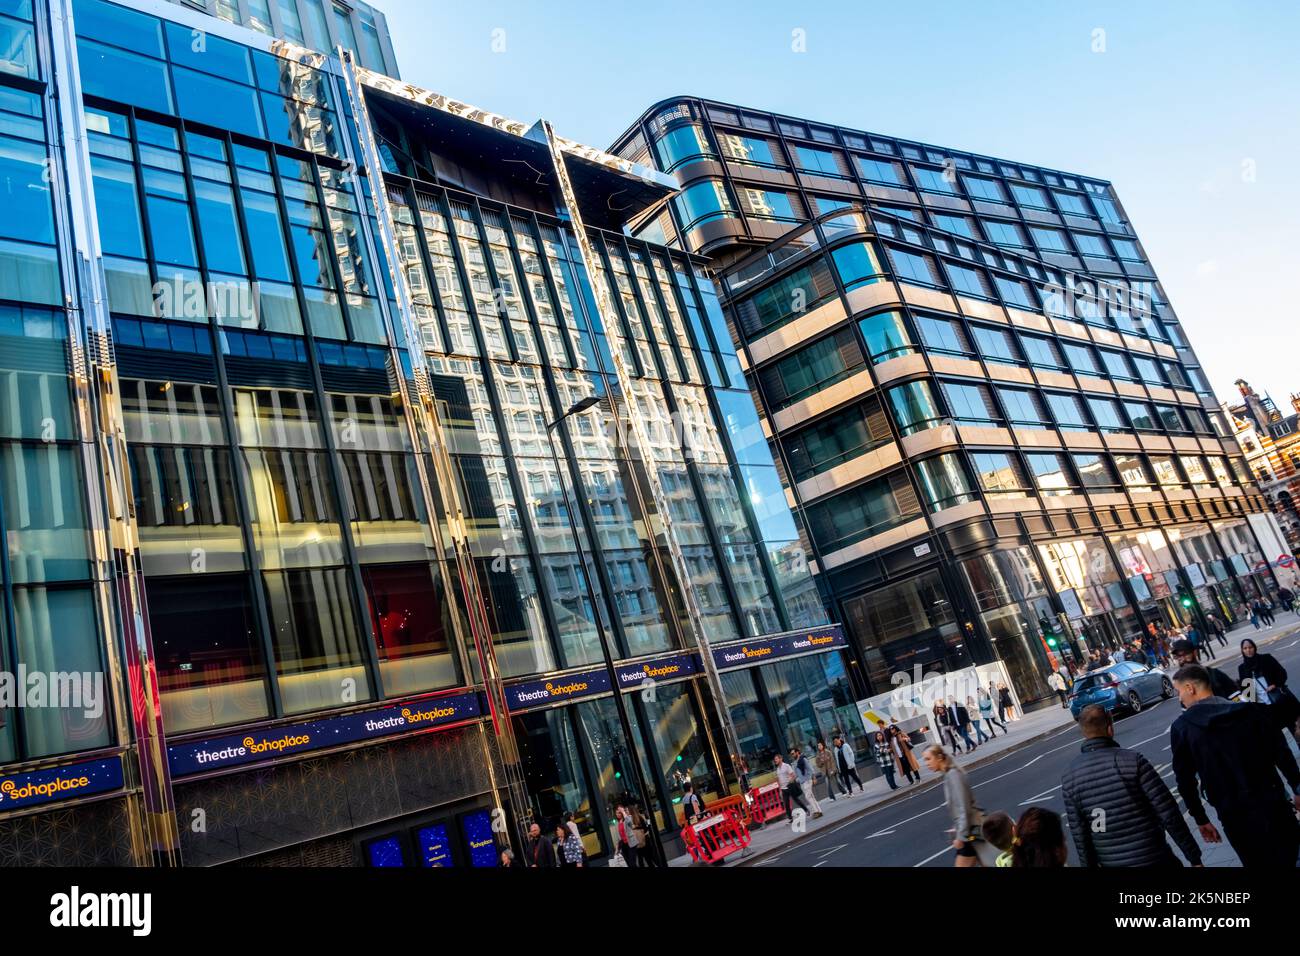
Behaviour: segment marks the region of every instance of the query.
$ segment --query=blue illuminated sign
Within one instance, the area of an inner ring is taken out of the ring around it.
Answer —
[[[616,666],[619,688],[625,690],[634,689],[643,685],[648,681],[662,682],[691,676],[700,672],[701,668],[698,655],[691,653],[683,653],[640,662],[620,664]]]
[[[45,804],[118,790],[124,786],[123,772],[120,758],[114,758],[78,763],[42,770],[0,776],[0,811]]]
[[[485,809],[466,814],[461,819],[461,827],[469,853],[471,866],[475,868],[487,868],[499,866],[499,855],[495,837],[492,828],[490,811]]]
[[[422,828],[417,831],[417,838],[422,866],[427,868],[448,867],[453,866],[446,824],[435,824],[430,826]]]
[[[475,691],[441,697],[422,699],[371,710],[271,728],[176,744],[169,746],[169,765],[174,778],[370,739],[386,737],[410,731],[456,723],[478,717],[481,712],[479,696]]]
[[[773,660],[804,654],[827,651],[848,646],[842,628],[838,625],[829,625],[823,627],[786,633],[750,640],[733,643],[711,649],[716,665],[721,670],[760,665]]]
[[[564,701],[592,696],[609,691],[611,687],[608,670],[598,669],[546,678],[523,681],[506,687],[505,694],[509,710],[513,713]]]
[[[399,838],[394,836],[370,842],[366,847],[367,858],[370,866],[375,867],[403,867],[405,863],[404,853]]]

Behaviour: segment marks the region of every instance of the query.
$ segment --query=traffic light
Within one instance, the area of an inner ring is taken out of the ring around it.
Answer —
[[[1191,609],[1194,604],[1194,600],[1192,596],[1185,587],[1179,586],[1179,599],[1181,606],[1185,609]]]

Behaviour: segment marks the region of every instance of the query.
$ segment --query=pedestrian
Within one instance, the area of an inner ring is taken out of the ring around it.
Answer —
[[[948,712],[957,730],[962,736],[968,752],[973,751],[978,746],[969,734],[972,727],[969,710],[951,695],[948,699]]]
[[[1275,618],[1270,600],[1261,599],[1260,604],[1261,612],[1260,612],[1266,626],[1271,627],[1275,624]]]
[[[1060,868],[1065,866],[1068,858],[1068,850],[1060,815],[1050,810],[1039,807],[1029,807],[1015,825],[1015,842],[1011,852],[1012,856],[1011,867]]]
[[[859,792],[863,792],[863,785],[856,772],[856,757],[852,747],[843,737],[837,736],[834,740],[836,751],[836,757],[841,783],[848,796],[852,796],[852,789],[850,779],[858,784]]]
[[[971,716],[970,725],[975,732],[977,745],[987,743],[991,738],[984,732],[983,723],[979,715],[978,707],[974,699],[968,696],[966,699],[965,712]]]
[[[782,756],[778,753],[773,758],[774,768],[779,786],[782,793],[788,822],[793,821],[793,808],[796,803],[807,817],[810,813],[809,809],[803,800],[802,789],[798,781],[794,768],[783,760]]]
[[[1048,677],[1047,682],[1049,686],[1057,695],[1063,709],[1068,707],[1067,690],[1067,686],[1065,681],[1059,673],[1054,672]]]
[[[692,782],[686,782],[683,787],[683,796],[682,800],[685,822],[690,825],[705,814],[705,807],[703,799],[696,793]]]
[[[999,718],[1006,722],[1009,714],[1011,719],[1018,719],[1016,715],[1013,701],[1008,686],[1004,683],[999,683],[998,688],[998,706]]]
[[[660,865],[650,833],[651,822],[649,817],[645,814],[639,804],[634,804],[629,809],[632,822],[632,829],[637,842],[637,862],[640,867],[647,868],[655,868]]]
[[[820,817],[824,814],[819,803],[816,799],[814,790],[815,772],[813,763],[807,759],[800,747],[793,747],[791,751],[791,762],[795,769],[796,775],[804,800],[811,809],[814,818]]]
[[[826,784],[828,799],[833,802],[837,799],[836,792],[847,795],[840,778],[834,757],[823,741],[817,741],[814,763]]]
[[[576,837],[581,841],[581,836],[573,811],[564,812],[563,821],[567,829]]]
[[[1215,659],[1212,648],[1199,627],[1192,623],[1187,629],[1185,639],[1191,643],[1197,654],[1198,660],[1203,658],[1211,661]]]
[[[941,701],[936,701],[933,710],[933,714],[936,724],[936,738],[941,744],[946,743],[954,753],[960,753],[964,750],[957,741],[955,729],[955,718],[950,714]]]
[[[1250,620],[1256,631],[1260,630],[1261,624],[1261,619],[1258,600],[1250,604]]]
[[[1217,613],[1211,612],[1207,617],[1207,623],[1210,637],[1218,642],[1224,648],[1228,647],[1228,643],[1226,639],[1226,629],[1223,620]]]
[[[874,734],[873,751],[876,762],[887,782],[890,790],[897,790],[898,786],[895,781],[895,756],[893,750],[885,733],[878,731]]]
[[[1172,763],[1179,793],[1205,842],[1218,844],[1225,835],[1244,867],[1280,866],[1294,869],[1300,848],[1300,826],[1295,811],[1300,809],[1300,768],[1266,706],[1255,703],[1233,703],[1214,696],[1206,670],[1197,664],[1182,667],[1173,677],[1184,711],[1170,728]],[[1209,818],[1200,799],[1202,787],[1223,828],[1223,837]],[[1290,788],[1290,795],[1282,786],[1279,770]]]
[[[898,756],[901,771],[911,784],[920,782],[920,768],[909,734],[898,725],[896,718],[891,717],[891,723],[887,729],[887,733]]]
[[[504,848],[500,851],[499,858],[499,865],[503,868],[516,868],[520,866],[513,851],[508,848]]]
[[[1208,665],[1202,665],[1210,677],[1212,689],[1215,695],[1225,699],[1230,699],[1241,689],[1239,684],[1223,671]],[[1173,643],[1172,650],[1172,655],[1178,667],[1182,667],[1196,663],[1195,650],[1187,640],[1181,639]]]
[[[633,827],[631,814],[625,806],[621,804],[615,807],[615,824],[617,852],[623,859],[627,868],[636,868],[639,864],[637,838]]]
[[[1000,726],[1004,735],[1008,733],[1005,723],[999,720],[993,713],[994,707],[992,697],[981,687],[978,691],[978,701],[977,705],[981,720],[987,727],[991,737],[997,736],[993,725]]]
[[[964,772],[942,746],[935,743],[925,750],[923,758],[927,767],[931,770],[942,774],[945,802],[953,823],[953,834],[952,845],[955,852],[954,865],[958,867],[972,867],[981,865],[977,843],[987,847],[982,838],[980,829],[983,821],[983,812],[975,803],[973,794]],[[992,847],[986,850],[992,863]]]
[[[1123,748],[1114,738],[1114,726],[1110,713],[1099,704],[1084,706],[1078,720],[1084,739],[1079,755],[1074,758],[1062,777],[1062,795],[1080,867],[1181,866],[1165,838],[1166,831],[1192,866],[1201,866],[1201,851],[1180,812],[1176,800],[1149,760],[1137,751]],[[1104,821],[1104,826],[1094,826],[1098,820]]]
[[[540,824],[534,821],[529,828],[524,850],[525,861],[528,868],[552,868],[557,865],[554,851],[550,840],[543,836]]]
[[[1284,610],[1290,610],[1300,614],[1300,606],[1297,606],[1297,601],[1295,593],[1285,586],[1278,589],[1277,594],[1277,599],[1279,607]]]
[[[585,851],[581,840],[562,822],[555,827],[555,839],[554,850],[562,868],[580,868],[585,866]]]
[[[1261,703],[1267,702],[1278,726],[1292,734],[1300,744],[1300,733],[1297,729],[1297,721],[1300,717],[1300,701],[1287,686],[1288,675],[1286,669],[1273,655],[1259,652],[1254,640],[1244,639],[1241,643],[1242,660],[1238,668],[1239,685],[1244,689],[1251,688],[1256,695],[1255,700]]]
[[[982,834],[986,842],[999,852],[994,864],[998,868],[1006,868],[1012,866],[1012,851],[1016,843],[1015,824],[1011,817],[1004,812],[996,811],[985,816],[982,828]]]
[[[746,759],[742,754],[732,754],[732,763],[737,773],[739,780],[741,794],[748,793],[750,789],[750,768]]]

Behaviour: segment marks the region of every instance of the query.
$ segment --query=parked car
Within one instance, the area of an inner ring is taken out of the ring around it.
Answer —
[[[1087,674],[1078,678],[1071,688],[1069,698],[1070,709],[1076,720],[1084,707],[1093,704],[1100,704],[1110,712],[1138,713],[1146,704],[1173,697],[1174,689],[1170,680],[1161,670],[1147,667],[1135,662],[1122,662]]]

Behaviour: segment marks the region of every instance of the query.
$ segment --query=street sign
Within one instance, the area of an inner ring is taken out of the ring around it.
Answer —
[[[1295,564],[1295,560],[1293,556],[1289,554],[1284,554],[1278,557],[1277,562],[1278,567],[1290,569]]]

